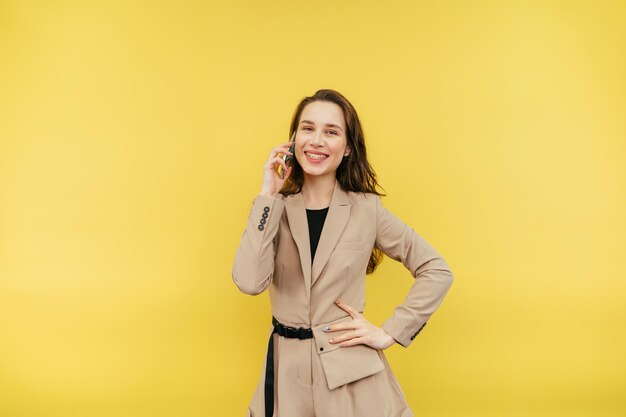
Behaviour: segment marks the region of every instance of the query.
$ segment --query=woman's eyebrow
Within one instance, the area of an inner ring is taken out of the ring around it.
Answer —
[[[337,128],[343,131],[343,130],[340,126],[335,124],[327,123],[326,126],[333,127]],[[315,125],[315,123],[311,121],[307,120],[303,120],[299,123],[306,123],[310,124]]]

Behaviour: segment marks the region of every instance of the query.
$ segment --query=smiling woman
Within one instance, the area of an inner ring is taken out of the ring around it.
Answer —
[[[319,182],[322,178],[328,183],[332,183],[327,179],[334,179],[335,173],[343,158],[349,156],[350,152],[342,126],[344,122],[343,112],[340,106],[332,102],[324,101],[316,101],[311,103],[303,109],[302,116],[297,133],[295,151],[296,159],[300,162],[305,180],[309,182],[315,181]]]
[[[346,416],[407,417],[413,414],[382,351],[396,343],[408,347],[443,300],[454,279],[449,266],[434,248],[382,205],[376,176],[368,161],[362,128],[355,109],[344,96],[333,90],[321,90],[299,102],[289,129],[295,143],[280,144],[272,150],[265,165],[262,190],[253,202],[246,228],[235,256],[232,272],[233,280],[242,292],[255,295],[268,289],[272,308],[272,330],[268,345],[266,363],[248,410],[248,416],[272,416],[277,415],[314,417]],[[381,326],[374,325],[363,316],[365,301],[365,276],[373,272],[381,260],[383,253],[403,264],[416,279],[406,299]],[[286,174],[284,178],[276,172],[279,165]],[[288,167],[283,156],[292,156]]]

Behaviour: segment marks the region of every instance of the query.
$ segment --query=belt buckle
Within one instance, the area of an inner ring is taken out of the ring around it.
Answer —
[[[298,338],[301,340],[303,340],[307,339],[308,334],[307,331],[309,329],[306,329],[301,327],[297,329]]]

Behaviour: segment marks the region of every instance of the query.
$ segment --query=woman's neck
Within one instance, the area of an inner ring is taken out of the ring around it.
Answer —
[[[305,207],[309,209],[319,209],[329,207],[331,198],[335,187],[336,179],[332,176],[316,177],[310,176],[306,176],[301,192],[305,203]]]

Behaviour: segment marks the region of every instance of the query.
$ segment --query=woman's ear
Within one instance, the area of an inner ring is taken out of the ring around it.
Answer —
[[[350,156],[349,155],[351,151],[351,149],[347,147],[345,153],[344,152],[344,157]]]

